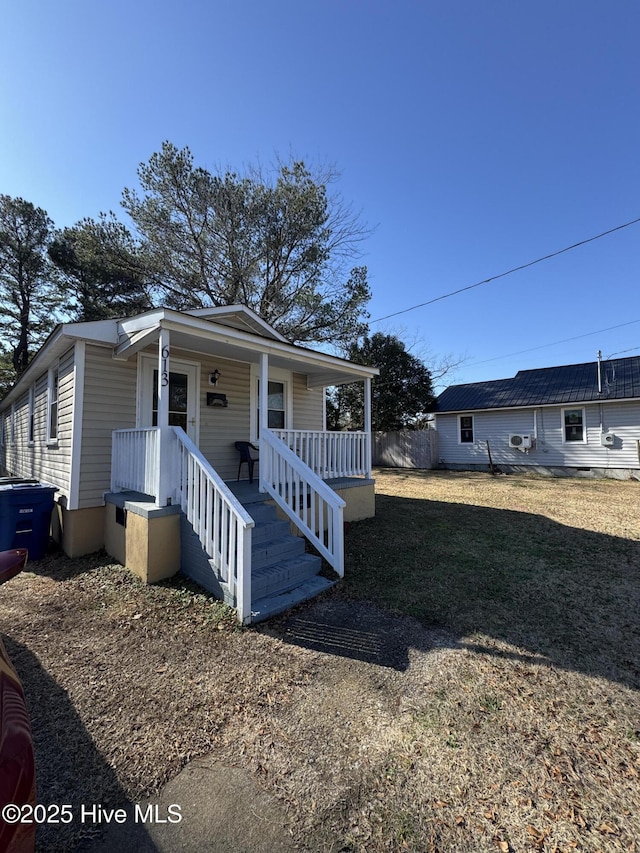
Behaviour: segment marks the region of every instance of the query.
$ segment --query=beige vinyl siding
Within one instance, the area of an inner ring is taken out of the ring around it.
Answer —
[[[80,469],[79,509],[102,505],[104,493],[110,489],[112,430],[136,427],[136,383],[137,379],[136,360],[120,361],[113,359],[111,348],[87,344],[85,354],[84,411],[82,421],[82,431]]]
[[[303,374],[293,373],[293,429],[308,430],[323,430],[323,389],[308,390],[307,385],[307,377]]]
[[[28,406],[29,396],[28,391],[16,401],[13,407],[9,407],[6,412],[5,431],[5,438],[7,458],[7,467],[9,471],[17,476],[33,476],[28,472],[33,462],[29,451],[34,449],[28,446],[27,426],[28,422]]]
[[[225,480],[236,480],[238,466],[238,455],[233,443],[238,440],[249,440],[250,424],[250,364],[213,357],[200,357],[193,353],[184,356],[193,360],[199,359],[201,364],[200,401],[200,432],[199,439],[200,449],[217,473]],[[228,402],[228,407],[206,407],[206,392],[224,393]],[[209,385],[209,375],[216,369],[220,371],[221,376],[215,388]],[[241,476],[246,477],[246,465]]]
[[[58,373],[58,430],[57,441],[47,444],[46,438],[48,411],[48,372],[41,375],[35,382],[34,417],[34,443],[29,446],[28,437],[29,415],[29,393],[28,389],[17,401],[14,408],[15,442],[11,444],[11,408],[6,411],[5,444],[6,459],[5,468],[13,476],[32,477],[56,486],[59,490],[55,499],[69,500],[74,384],[74,351],[71,347],[60,359],[57,365]]]

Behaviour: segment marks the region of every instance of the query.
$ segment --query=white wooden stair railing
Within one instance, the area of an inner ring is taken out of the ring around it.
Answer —
[[[260,484],[274,500],[340,576],[344,576],[344,536],[343,513],[345,502],[271,430],[265,428],[260,440]]]
[[[235,599],[239,620],[244,623],[251,622],[251,530],[254,526],[254,521],[181,427],[172,427],[176,437],[175,472],[176,494],[182,510],[212,562],[222,583],[227,585]]]

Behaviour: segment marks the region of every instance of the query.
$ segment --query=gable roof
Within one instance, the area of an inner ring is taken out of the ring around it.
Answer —
[[[440,413],[567,404],[640,398],[640,356],[630,358],[607,360],[600,363],[600,391],[598,379],[598,361],[594,362],[530,370],[519,371],[514,378],[450,386],[437,397],[435,411]]]
[[[167,308],[154,308],[130,318],[62,324],[55,328],[17,382],[0,402],[0,412],[5,410],[14,401],[77,340],[112,347],[114,359],[127,360],[158,340],[161,327],[170,331],[172,346],[217,357],[258,364],[261,353],[268,353],[270,365],[306,375],[308,389],[344,384],[373,378],[379,374],[379,368],[354,363],[340,357],[289,343],[275,330],[251,310],[242,306],[231,306],[220,309],[199,309],[183,312]]]
[[[243,331],[247,331],[265,337],[287,343],[287,339],[246,305],[232,305],[188,310],[183,312],[192,316],[214,321],[219,325],[223,325]]]

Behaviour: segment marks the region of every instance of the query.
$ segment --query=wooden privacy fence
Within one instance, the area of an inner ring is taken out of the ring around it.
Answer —
[[[384,467],[411,468],[432,468],[438,466],[438,435],[436,430],[408,430],[389,432],[373,432],[373,439],[372,456],[374,465]]]

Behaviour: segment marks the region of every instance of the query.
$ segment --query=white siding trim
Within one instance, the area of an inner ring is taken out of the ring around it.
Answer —
[[[82,438],[82,430],[84,406],[85,367],[86,345],[84,341],[77,341],[75,345],[74,362],[74,383],[73,412],[71,430],[70,486],[68,509],[73,510],[79,508]]]

